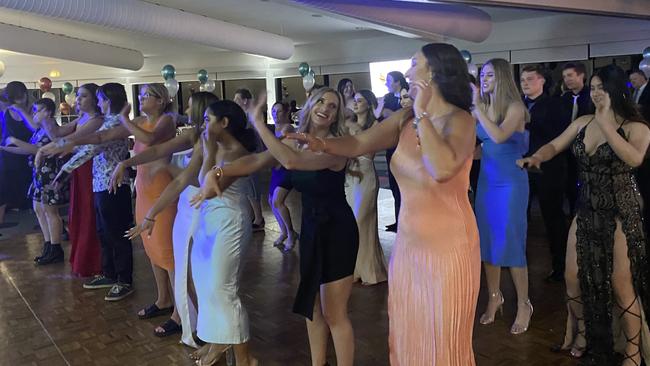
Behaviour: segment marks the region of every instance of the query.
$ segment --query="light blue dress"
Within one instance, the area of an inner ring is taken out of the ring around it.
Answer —
[[[480,237],[481,257],[483,261],[495,266],[512,267],[526,267],[527,209],[529,194],[528,173],[516,166],[516,160],[521,158],[528,150],[529,132],[514,132],[505,142],[498,144],[491,140],[481,125],[477,123],[477,136],[482,142],[482,154],[475,206],[475,210]]]

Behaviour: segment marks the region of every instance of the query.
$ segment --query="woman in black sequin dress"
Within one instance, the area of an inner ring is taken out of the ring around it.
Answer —
[[[625,73],[617,66],[611,65],[597,71],[591,79],[591,98],[596,109],[595,114],[583,116],[575,120],[562,135],[541,148],[531,157],[517,161],[521,167],[538,166],[570,146],[578,162],[579,190],[577,215],[572,224],[568,237],[565,275],[568,299],[567,304],[569,314],[565,343],[558,350],[569,350],[573,357],[582,357],[582,365],[610,365],[637,366],[641,364],[641,345],[648,342],[646,333],[642,331],[646,326],[642,313],[649,314],[648,263],[642,217],[643,204],[633,172],[642,162],[650,141],[650,130],[630,101],[629,93],[625,86]],[[617,357],[614,345],[621,345],[615,348],[623,357]],[[621,332],[616,328],[612,324],[619,324]]]

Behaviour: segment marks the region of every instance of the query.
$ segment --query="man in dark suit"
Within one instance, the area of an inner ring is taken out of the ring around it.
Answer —
[[[529,175],[530,193],[530,203],[536,195],[538,200],[550,245],[550,249],[552,260],[552,270],[545,280],[552,282],[563,282],[565,263],[566,243],[568,232],[568,227],[563,208],[567,177],[567,154],[558,154],[556,157],[542,164],[540,172],[531,171]],[[570,122],[570,112],[560,98],[548,96],[544,91],[546,80],[544,70],[539,66],[532,65],[523,67],[520,78],[520,83],[524,96],[524,102],[528,109],[530,116],[530,123],[526,125],[530,133],[530,143],[528,155],[535,153],[539,148],[559,136],[568,126]]]
[[[638,105],[643,116],[647,121],[650,121],[650,87],[648,87],[648,80],[645,74],[640,70],[636,70],[631,73],[629,78],[634,90],[633,89],[632,98],[633,102]]]

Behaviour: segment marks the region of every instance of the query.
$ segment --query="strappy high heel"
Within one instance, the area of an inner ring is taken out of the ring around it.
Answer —
[[[488,325],[494,323],[495,319],[496,312],[499,311],[502,317],[503,315],[503,305],[505,301],[501,291],[496,291],[498,292],[490,293],[488,303],[488,305],[490,301],[498,301],[498,304],[493,314],[489,315],[487,312],[481,315],[479,320],[480,324],[484,325]]]
[[[639,330],[634,336],[630,338],[623,327],[623,334],[626,339],[626,343],[629,343],[635,346],[638,349],[632,354],[628,354],[626,348],[624,351],[624,356],[621,362],[621,366],[625,366],[626,360],[630,360],[634,365],[632,366],[640,366],[640,362],[637,362],[635,358],[637,357],[641,358],[640,343],[641,332],[642,326]],[[638,296],[635,296],[634,300],[624,309],[619,303],[619,307],[623,310],[619,317],[622,321],[623,316],[627,313],[639,319],[640,323],[642,318],[640,314],[636,314],[630,311],[630,309],[633,305],[637,303]]]
[[[528,329],[534,310],[533,306],[529,299],[525,301],[525,305],[528,307],[530,311],[530,315],[527,320],[525,324],[520,324],[514,323],[511,327],[511,331],[510,329],[511,334],[516,335],[522,334],[526,332]]]
[[[228,350],[232,348],[232,347],[233,346],[229,345],[219,352],[219,353],[213,360],[209,361],[204,361],[204,357],[206,357],[210,354],[210,350],[205,354],[203,355],[197,360],[195,362],[197,366],[215,366]]]
[[[575,317],[577,329],[574,336],[572,343],[568,345],[562,344],[557,345],[551,348],[551,351],[557,353],[569,350],[570,357],[577,358],[581,358],[586,351],[586,338],[585,329],[584,318],[576,315],[570,303],[573,302],[581,306],[584,304],[580,300],[581,296],[576,296],[574,297],[567,297],[567,304],[568,304],[572,314],[571,315]],[[578,341],[580,338],[584,341],[582,346],[578,345]]]

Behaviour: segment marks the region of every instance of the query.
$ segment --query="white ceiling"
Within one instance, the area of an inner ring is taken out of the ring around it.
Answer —
[[[135,72],[28,55],[0,52],[0,60],[6,64],[5,76],[0,79],[0,83],[6,83],[12,78],[36,80],[54,68],[61,72],[61,80],[117,77],[141,78],[156,75],[164,63],[173,63],[181,74],[193,74],[200,68],[222,72],[241,72],[252,71],[264,76],[264,69],[270,67],[284,67],[291,68],[301,61],[308,61],[323,64],[339,64],[371,61],[376,57],[408,56],[421,41],[402,38],[379,30],[385,28],[368,29],[368,23],[329,14],[294,5],[290,0],[154,0],[157,4],[285,36],[293,39],[297,46],[295,57],[284,62],[226,51],[191,43],[158,38],[124,31],[108,30],[98,26],[56,20],[0,8],[0,22],[137,50],[145,54],[145,65],[142,70]],[[551,31],[543,28],[547,24],[554,24],[551,19],[559,19],[563,14],[548,11],[507,8],[479,7],[493,18],[495,34],[502,34],[510,22],[519,24],[526,20],[541,27],[540,38]],[[588,25],[590,19],[604,19],[586,15],[571,15],[574,19],[580,19]],[[493,39],[478,46],[483,50],[488,49]],[[647,25],[641,28],[650,29],[650,22],[631,20]],[[594,30],[602,31],[603,25],[593,23]]]

